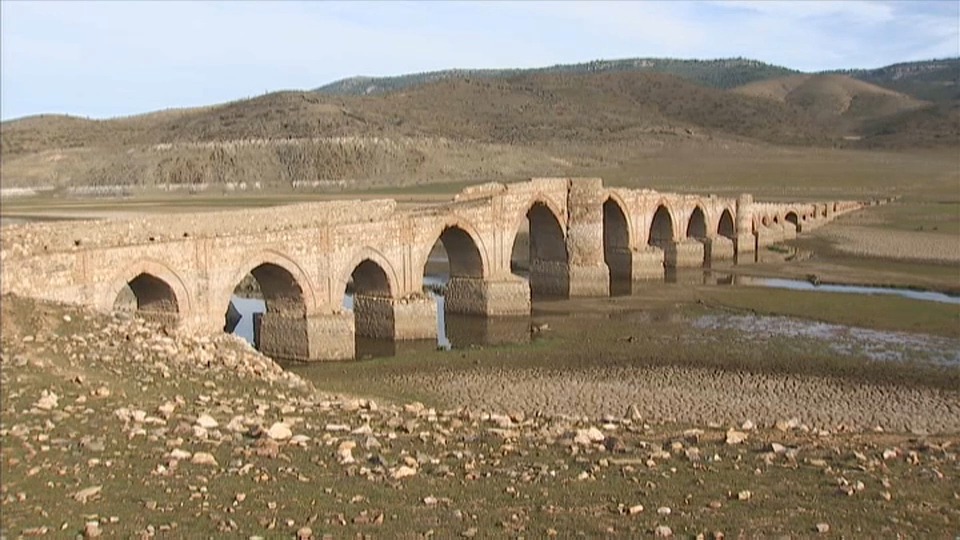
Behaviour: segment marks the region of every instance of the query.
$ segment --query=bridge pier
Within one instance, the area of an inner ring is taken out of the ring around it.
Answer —
[[[255,330],[255,340],[263,354],[277,359],[301,361],[334,360],[353,359],[355,350],[354,337],[354,320],[350,313],[340,313],[293,316],[279,313],[266,312],[262,314]]]
[[[417,294],[398,299],[380,296],[357,294],[354,298],[355,331],[358,336],[381,339],[398,340],[437,339],[437,304],[433,298],[424,294]]]
[[[717,236],[704,239],[705,252],[704,259],[705,263],[721,260],[729,260],[735,258],[735,240],[723,236]]]
[[[633,251],[631,255],[632,259],[631,272],[633,281],[646,281],[656,279],[662,279],[664,275],[664,250],[659,247],[647,245],[641,251]]]
[[[571,297],[607,296],[610,289],[610,271],[604,259],[604,215],[603,206],[605,199],[602,178],[579,178],[571,179],[568,195],[568,228],[566,242],[568,261],[564,269],[567,286],[566,294]]]
[[[686,268],[699,267],[703,266],[705,249],[704,244],[698,240],[689,239],[679,242],[667,242],[663,244],[664,257],[662,265],[666,268]]]
[[[487,316],[528,316],[531,311],[530,295],[531,291],[530,285],[527,281],[512,275],[493,278],[450,277],[445,289],[445,309],[447,313]]]

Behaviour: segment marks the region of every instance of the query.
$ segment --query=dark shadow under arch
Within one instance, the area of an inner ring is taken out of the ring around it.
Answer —
[[[664,205],[660,205],[655,212],[652,220],[648,238],[648,244],[659,246],[674,241],[674,225],[672,217],[669,211]]]
[[[523,235],[522,226],[515,236],[511,259],[511,271],[521,276],[525,266],[528,271],[532,297],[566,297],[569,293],[568,254],[563,229],[558,219],[545,203],[538,201],[533,203],[526,214],[528,231],[527,235]],[[525,239],[529,245],[527,250],[522,249]]]
[[[686,235],[688,238],[705,239],[707,236],[707,230],[705,214],[700,206],[697,206],[692,212],[687,225]]]
[[[437,241],[442,244],[447,256],[450,277],[466,277],[481,278],[484,273],[483,263],[479,248],[473,238],[463,229],[453,224],[444,228]]]
[[[351,274],[352,291],[357,295],[384,297],[391,297],[391,289],[388,277],[386,271],[377,263],[370,259],[364,259],[355,267]]]
[[[717,233],[722,236],[732,239],[736,237],[734,221],[731,213],[728,209],[724,209],[719,220]]]
[[[612,198],[608,198],[603,205],[603,246],[604,260],[609,270],[611,294],[629,294],[632,287],[632,256],[630,248],[629,227],[625,214],[619,203]]]
[[[141,312],[179,314],[180,307],[174,290],[167,282],[151,274],[145,272],[139,274],[129,281],[124,289],[119,292],[115,304],[124,304]]]
[[[800,233],[802,228],[801,223],[796,212],[791,211],[786,214],[785,219],[788,222],[793,224],[795,228],[797,233]]]

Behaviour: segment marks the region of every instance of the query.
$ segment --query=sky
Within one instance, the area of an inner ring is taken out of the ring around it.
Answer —
[[[61,113],[93,118],[114,117],[170,108],[209,105],[281,90],[314,88],[354,75],[384,76],[453,68],[517,68],[634,57],[714,58],[745,57],[805,71],[878,67],[904,61],[960,56],[960,1],[768,0],[631,1],[431,1],[267,2],[245,1],[84,1],[0,0],[0,120],[44,113]]]

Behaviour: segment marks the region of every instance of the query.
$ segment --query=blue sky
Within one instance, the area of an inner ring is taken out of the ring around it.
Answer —
[[[632,57],[716,58],[742,56],[807,71],[854,67],[878,67],[900,61],[960,56],[960,1],[892,1],[736,0],[593,2],[560,1],[430,2],[266,2],[242,1],[194,2],[1,0],[0,11],[0,116],[3,120],[41,113],[63,113],[98,118],[126,115],[168,108],[207,105],[284,89],[309,89],[352,75],[390,75],[450,68],[526,67]]]

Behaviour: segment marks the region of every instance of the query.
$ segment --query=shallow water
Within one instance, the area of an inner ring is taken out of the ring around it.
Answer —
[[[922,291],[899,288],[852,285],[843,285],[827,284],[815,285],[808,281],[777,278],[764,278],[744,276],[738,276],[733,282],[743,285],[790,289],[795,290],[812,290],[826,292],[896,295],[914,299],[947,303],[960,304],[960,296],[954,296],[943,293],[931,291]]]
[[[806,320],[781,316],[735,315],[704,315],[693,320],[691,324],[695,328],[738,332],[742,338],[762,342],[784,337],[797,339],[797,346],[801,351],[813,349],[820,346],[826,347],[835,354],[847,356],[865,356],[873,360],[884,361],[928,362],[940,365],[960,367],[960,340],[930,335],[868,329]]]
[[[445,300],[442,294],[437,293],[433,286],[444,286],[449,278],[446,274],[429,274],[424,276],[423,283],[427,287],[427,291],[437,303],[437,341],[425,340],[398,342],[390,340],[356,337],[356,354],[358,358],[371,357],[388,357],[407,351],[443,349],[455,349],[529,341],[530,317],[492,317],[488,318],[445,313]],[[252,344],[254,340],[253,318],[255,313],[262,313],[266,310],[264,300],[238,297],[234,295],[231,300],[241,318],[232,332]],[[353,311],[353,293],[346,293],[343,299],[342,308]]]

